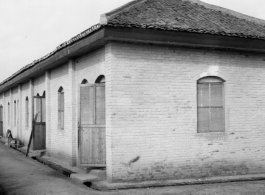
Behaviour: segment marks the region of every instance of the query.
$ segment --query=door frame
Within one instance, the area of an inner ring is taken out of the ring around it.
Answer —
[[[42,150],[46,149],[46,122],[41,121],[43,120],[43,101],[42,103],[43,99],[45,102],[45,106],[46,104],[46,96],[44,95],[41,96],[33,96],[33,103],[32,101],[33,105],[32,107],[33,109],[33,117],[34,116],[38,113],[36,113],[35,114],[36,109],[35,111],[37,105],[35,105],[35,100],[40,99],[40,109],[41,113],[40,115],[38,114],[38,116],[42,117],[40,118],[40,122],[38,122],[34,121],[34,117],[33,118],[32,123],[32,128],[34,128],[33,132],[32,143],[32,147],[31,145],[32,150],[34,150],[35,144],[35,134],[36,126],[34,125],[44,125],[44,129],[45,133],[43,140],[44,138],[44,148],[40,150]],[[45,114],[46,112],[46,106],[45,107]]]
[[[80,84],[78,85],[77,102],[78,114],[78,118],[77,135],[78,141],[77,139],[78,145],[78,152],[77,165],[80,167],[106,167],[106,163],[104,164],[82,164],[81,161],[81,142],[80,144],[81,136],[81,132],[80,134],[81,126],[81,100],[80,102],[81,94],[81,87],[90,86],[102,86],[102,85],[106,86],[105,83],[95,83],[91,84],[87,83],[88,84]],[[106,124],[104,125],[97,125],[100,126],[104,126],[106,132]],[[95,93],[94,95],[94,101],[96,100],[95,96],[97,95]],[[95,107],[94,109],[94,117],[95,115]],[[106,134],[105,136],[105,144],[106,142]],[[106,153],[107,151],[105,147],[105,149]],[[105,100],[105,104],[106,106],[106,102]],[[106,116],[106,111],[105,114]],[[94,126],[96,125],[95,123]],[[104,146],[106,147],[106,145]]]

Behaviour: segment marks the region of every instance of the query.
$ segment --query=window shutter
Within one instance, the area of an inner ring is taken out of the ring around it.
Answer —
[[[198,84],[198,90],[197,88],[198,94],[198,131],[200,133],[209,132],[209,111],[209,84]]]
[[[221,83],[212,83],[211,85],[210,83],[211,95],[210,99],[211,101],[211,109],[210,114],[211,112],[210,125],[210,130],[213,132],[219,132],[224,131],[224,117],[223,98],[223,84]]]
[[[3,121],[3,114],[2,116],[3,112],[2,114],[3,111],[3,107],[0,107],[0,122]]]
[[[26,110],[25,109],[26,112],[26,127],[30,126],[29,125],[29,103],[27,98],[26,101],[26,106],[25,104]]]
[[[14,111],[13,115],[14,121],[14,126],[16,126],[16,102],[14,102]]]
[[[208,107],[209,105],[209,84],[198,84],[198,107]]]
[[[41,99],[42,109],[42,121],[40,122],[46,122],[46,103],[45,98],[43,98]]]
[[[93,86],[81,86],[80,91],[80,104],[81,120],[81,124],[94,124],[94,88]]]
[[[197,102],[198,124],[198,133],[213,132],[221,132],[225,130],[224,106],[223,91],[223,82],[221,79],[213,77],[208,77],[202,79],[198,81],[197,86]]]
[[[61,125],[61,102],[60,104],[61,100],[61,92],[58,92],[58,126],[60,129]]]
[[[60,107],[61,111],[61,129],[64,129],[64,94],[65,93],[61,92],[61,109]]]
[[[105,84],[100,84],[99,86],[95,86],[96,100],[95,98],[96,102],[95,108],[96,118],[96,124],[99,124],[104,125],[105,123]]]

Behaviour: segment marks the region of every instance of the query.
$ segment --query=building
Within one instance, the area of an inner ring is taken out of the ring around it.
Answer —
[[[265,22],[227,9],[192,0],[136,0],[102,16],[99,23],[57,47],[55,51],[23,68],[0,84],[0,114],[3,126],[3,135],[9,128],[15,137],[27,145],[32,127],[35,127],[32,149],[46,148],[47,155],[66,161],[72,166],[105,166],[109,182],[203,177],[250,174],[265,172],[265,119],[264,115],[265,101]]]

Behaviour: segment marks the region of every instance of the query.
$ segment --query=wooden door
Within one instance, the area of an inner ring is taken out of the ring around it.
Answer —
[[[46,130],[45,111],[45,97],[43,96],[35,96],[34,99],[34,117],[37,113],[38,115],[36,121],[33,122],[33,127],[34,129],[33,134],[33,140],[32,149],[35,150],[41,150],[46,148]]]
[[[3,106],[0,106],[0,136],[3,136]]]
[[[101,167],[106,165],[106,160],[105,129],[105,86],[104,82],[99,84],[89,85],[80,85],[79,110],[79,161],[81,166],[90,166]]]

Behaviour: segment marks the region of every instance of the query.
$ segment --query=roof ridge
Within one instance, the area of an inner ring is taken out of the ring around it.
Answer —
[[[220,11],[224,13],[229,14],[240,19],[244,19],[250,22],[253,22],[265,26],[265,20],[264,20],[250,16],[245,14],[228,9],[223,7],[207,3],[204,2],[200,0],[180,0],[183,1],[188,1],[192,3],[196,3],[196,4],[204,6],[206,8],[211,9],[216,11]],[[133,0],[111,11],[101,15],[100,18],[100,24],[103,25],[107,25],[110,18],[116,15],[125,10],[130,8],[135,5],[142,2],[149,1],[147,0]]]
[[[193,1],[193,2],[195,1],[197,4],[202,5],[207,8],[210,9],[212,9],[218,11],[224,12],[231,15],[241,19],[244,19],[251,22],[257,23],[261,25],[265,25],[265,20],[264,20],[247,15],[233,10],[230,10],[230,9],[215,5],[203,2],[204,1],[199,0],[182,0],[185,1]]]
[[[131,1],[111,11],[104,14],[101,14],[100,17],[100,23],[101,25],[105,25],[109,22],[107,21],[112,17],[110,16],[116,15],[121,12],[125,10],[126,9],[128,9],[134,5],[139,3],[141,2],[148,1],[146,0],[134,0],[132,1]]]

